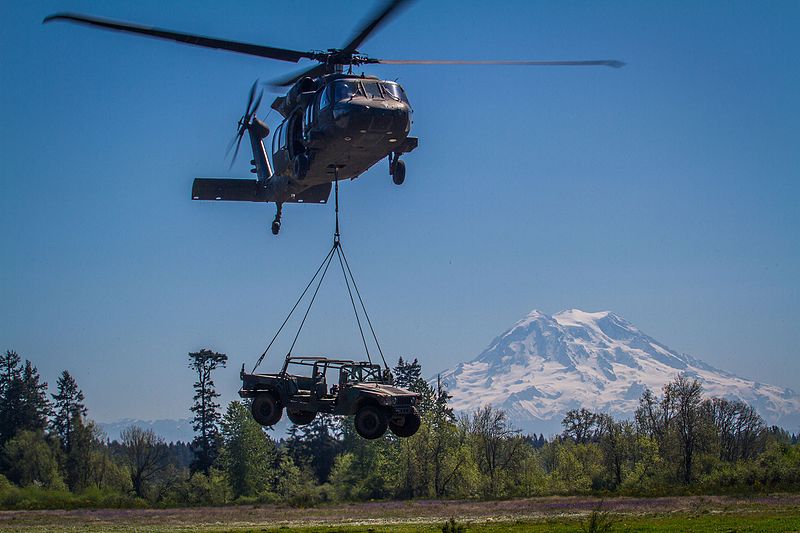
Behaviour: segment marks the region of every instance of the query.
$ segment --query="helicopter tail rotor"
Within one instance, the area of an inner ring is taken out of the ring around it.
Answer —
[[[253,84],[249,92],[248,101],[244,115],[239,119],[237,127],[237,132],[229,144],[226,153],[228,155],[235,145],[235,150],[231,159],[230,167],[231,169],[237,157],[240,146],[245,132],[251,127],[254,120],[258,120],[255,117],[263,96],[263,90],[260,91],[256,98],[256,89],[259,83],[257,79]]]

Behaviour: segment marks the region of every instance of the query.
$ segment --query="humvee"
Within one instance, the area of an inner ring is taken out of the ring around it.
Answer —
[[[420,395],[395,386],[388,368],[384,373],[379,365],[370,363],[321,357],[286,357],[282,370],[276,374],[262,374],[246,373],[243,366],[240,374],[243,384],[239,393],[240,397],[251,399],[251,413],[255,420],[263,426],[273,426],[280,420],[285,409],[288,417],[294,424],[303,425],[312,422],[319,412],[340,415],[355,415],[354,423],[357,433],[365,439],[379,439],[388,428],[399,437],[409,437],[416,433],[422,420],[416,407]],[[328,377],[338,380],[329,386]]]

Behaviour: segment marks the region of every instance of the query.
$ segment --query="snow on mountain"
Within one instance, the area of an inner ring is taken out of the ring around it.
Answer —
[[[137,426],[145,430],[152,429],[159,436],[163,437],[166,442],[174,442],[181,441],[187,443],[192,441],[194,434],[191,419],[176,419],[142,420],[126,418],[111,422],[101,422],[97,424],[104,432],[109,440],[119,440],[121,431],[131,426]]]
[[[488,348],[472,361],[460,364],[441,375],[443,383],[453,397],[451,404],[457,411],[470,411],[487,404],[504,409],[516,426],[529,431],[555,433],[564,414],[570,409],[583,407],[625,418],[631,417],[645,388],[658,392],[681,371],[702,382],[706,395],[742,400],[754,406],[768,423],[794,429],[800,424],[800,397],[794,391],[741,378],[713,367],[691,356],[678,353],[650,337],[623,318],[611,312],[588,312],[572,309],[550,316],[534,310],[504,333],[493,340]]]

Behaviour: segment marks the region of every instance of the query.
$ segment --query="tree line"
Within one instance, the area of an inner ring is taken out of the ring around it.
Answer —
[[[357,436],[351,418],[319,415],[307,426],[292,425],[285,436],[276,440],[252,419],[247,402],[234,400],[222,409],[213,379],[215,371],[227,364],[227,355],[204,349],[189,354],[189,366],[197,376],[191,408],[195,437],[191,443],[167,443],[152,431],[133,426],[123,430],[118,440],[109,441],[88,416],[84,395],[73,376],[64,370],[50,395],[35,366],[10,350],[0,360],[0,508],[99,506],[171,506],[240,503],[284,503],[307,506],[326,501],[356,501],[374,499],[449,498],[493,499],[558,494],[648,495],[800,490],[800,451],[797,436],[767,425],[752,407],[742,402],[704,396],[700,383],[683,373],[658,391],[645,390],[632,419],[619,419],[582,408],[569,411],[562,420],[563,433],[549,437],[521,433],[503,410],[488,405],[469,413],[455,413],[449,405],[450,396],[440,382],[427,383],[418,360],[399,360],[393,371],[396,384],[420,394],[421,429],[411,438],[400,439],[390,434],[371,442]]]

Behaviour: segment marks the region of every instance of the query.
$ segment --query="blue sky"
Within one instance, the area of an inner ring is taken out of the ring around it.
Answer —
[[[419,149],[407,156],[407,184],[396,188],[382,163],[342,189],[344,243],[387,356],[418,356],[429,375],[477,355],[494,337],[534,307],[550,313],[569,308],[613,310],[669,346],[746,377],[799,389],[800,301],[800,121],[799,4],[795,2],[417,2],[363,45],[361,51],[382,58],[507,59],[622,59],[626,69],[376,66],[367,72],[402,82],[414,107]],[[274,206],[190,202],[191,179],[198,176],[248,177],[245,155],[229,173],[224,154],[254,79],[282,75],[296,65],[61,24],[41,25],[41,18],[56,11],[73,11],[236,40],[306,50],[341,46],[377,2],[300,3],[288,14],[284,2],[4,2],[0,5],[5,24],[0,32],[0,143],[2,150],[0,345],[33,360],[51,384],[64,367],[76,376],[95,419],[186,417],[192,395],[186,353],[206,346],[229,354],[232,361],[216,382],[226,401],[236,396],[239,365],[255,361],[331,243],[333,206],[288,206],[279,238],[268,232]],[[295,352],[360,357],[359,340],[339,278],[330,277]],[[287,343],[267,359],[265,369],[276,369]]]

